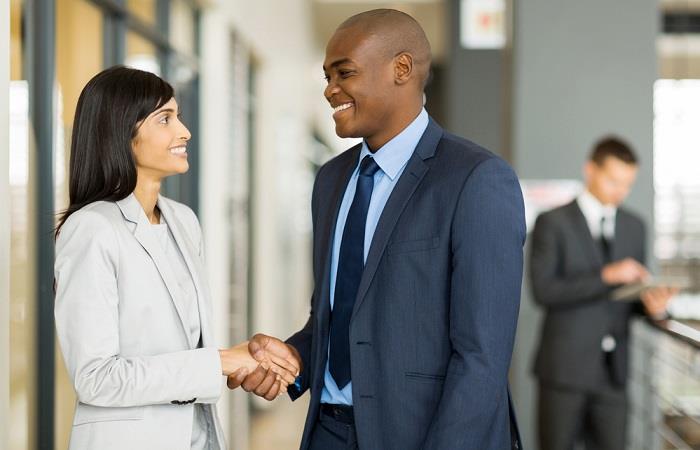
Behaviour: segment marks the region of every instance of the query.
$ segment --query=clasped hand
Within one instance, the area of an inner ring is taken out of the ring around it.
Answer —
[[[227,377],[227,385],[231,390],[241,386],[245,391],[253,393],[268,400],[273,400],[277,397],[287,392],[287,387],[295,382],[297,376],[301,373],[302,367],[301,359],[296,349],[276,338],[261,334],[257,334],[249,341],[226,350],[221,350],[223,374]]]

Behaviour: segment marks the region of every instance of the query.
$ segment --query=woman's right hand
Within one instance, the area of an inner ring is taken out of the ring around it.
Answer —
[[[248,340],[230,348],[219,350],[223,375],[228,376],[237,371],[239,375],[243,373],[252,373],[260,364],[265,370],[269,370],[276,374],[278,379],[284,387],[294,383],[300,369],[283,358],[278,358],[271,355],[259,361],[250,354]]]
[[[248,351],[257,361],[261,363],[255,371],[249,372],[244,368],[228,376],[227,385],[231,390],[241,387],[247,392],[251,392],[268,400],[272,400],[286,392],[288,384],[291,385],[291,378],[282,380],[280,376],[270,370],[265,370],[263,364],[268,363],[282,367],[297,378],[303,369],[302,359],[295,347],[273,337],[262,334],[257,334],[251,338],[248,347]]]

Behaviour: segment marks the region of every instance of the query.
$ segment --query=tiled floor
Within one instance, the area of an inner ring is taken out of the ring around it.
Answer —
[[[294,402],[285,397],[278,399],[275,406],[268,410],[254,412],[251,421],[250,450],[298,450],[308,406],[309,394]]]

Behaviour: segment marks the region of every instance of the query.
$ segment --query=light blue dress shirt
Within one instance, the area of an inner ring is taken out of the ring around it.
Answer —
[[[401,132],[372,155],[364,141],[362,145],[362,149],[355,169],[345,191],[339,212],[335,229],[331,259],[330,288],[330,301],[332,309],[334,302],[334,296],[339,254],[345,224],[355,193],[359,171],[360,162],[366,156],[371,154],[380,168],[374,175],[374,186],[367,216],[364,247],[364,259],[366,260],[377,224],[388,199],[403,172],[419,141],[428,126],[429,116],[423,108],[415,120]],[[324,377],[324,386],[321,398],[321,403],[352,405],[352,382],[348,383],[341,391],[337,386],[329,371],[329,364],[327,360]]]

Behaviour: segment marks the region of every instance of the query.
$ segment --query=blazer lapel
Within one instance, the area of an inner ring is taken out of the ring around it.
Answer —
[[[132,193],[128,197],[116,202],[122,213],[127,220],[135,224],[134,236],[151,258],[155,265],[172,299],[181,322],[182,328],[191,347],[194,348],[191,342],[187,326],[184,319],[185,315],[184,300],[181,295],[181,291],[176,277],[172,270],[167,258],[152,231],[151,226],[140,204]]]
[[[197,295],[197,299],[184,299],[188,301],[196,300],[198,305],[201,332],[202,336],[202,345],[206,346],[213,343],[213,337],[208,315],[208,306],[207,301],[208,297],[207,286],[204,272],[198,252],[197,245],[186,232],[186,229],[175,213],[164,200],[160,195],[158,201],[158,206],[166,221],[178,247],[182,254],[193,281]],[[196,348],[199,342],[191,342],[192,348]]]
[[[381,215],[374,234],[359,287],[351,321],[355,316],[362,304],[376,271],[387,244],[401,214],[415,191],[429,169],[425,161],[433,157],[443,133],[441,129],[431,118],[428,127],[419,141],[413,154],[409,160],[406,168],[398,181],[387,202]]]
[[[579,237],[579,241],[583,247],[584,251],[588,254],[587,261],[593,261],[597,267],[603,265],[603,259],[602,250],[593,238],[585,218],[575,199],[573,202],[569,204],[570,215],[574,226],[575,235]]]

